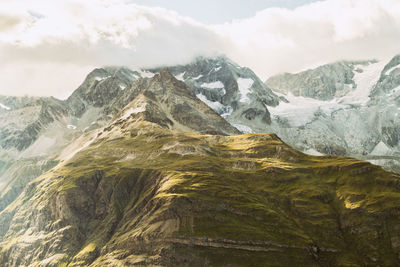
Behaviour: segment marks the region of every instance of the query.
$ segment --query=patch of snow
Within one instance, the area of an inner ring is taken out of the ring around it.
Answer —
[[[380,141],[371,152],[370,155],[381,156],[385,155],[389,155],[391,154],[391,150],[384,142]]]
[[[203,77],[204,76],[200,74],[199,76],[192,78],[192,80],[197,80]]]
[[[124,85],[119,85],[120,89],[123,90],[127,87]]]
[[[247,95],[250,93],[250,89],[252,86],[254,82],[254,80],[249,78],[238,78],[237,81],[239,89],[240,97],[240,102],[249,102],[250,100]]]
[[[253,133],[253,131],[250,127],[240,124],[235,123],[231,123],[233,127],[234,126],[236,128],[240,131],[244,133]]]
[[[73,125],[67,125],[67,128],[70,129],[74,130],[77,129],[77,126]]]
[[[215,82],[207,83],[203,83],[201,86],[201,87],[211,89],[216,89],[223,95],[227,94],[226,93],[226,91],[222,82],[221,81],[217,81]]]
[[[224,86],[222,82],[221,81],[218,81],[209,83],[204,83],[200,86],[204,88],[216,89],[220,88],[224,88]]]
[[[155,76],[155,74],[151,72],[144,70],[140,69],[136,71],[140,74],[141,77],[146,78],[151,78]]]
[[[112,76],[107,76],[103,77],[95,77],[96,82],[97,81],[101,81],[107,78],[111,77]]]
[[[223,67],[220,66],[218,67],[215,69],[214,68],[214,72],[220,71],[219,70]]]
[[[224,114],[229,113],[229,116],[232,111],[229,110],[230,107],[228,107],[224,105],[217,101],[211,101],[207,99],[207,97],[200,93],[196,95],[197,97],[198,98],[203,102],[217,113],[220,114]]]
[[[10,107],[3,105],[5,104],[0,103],[0,108],[7,109],[5,110],[9,110],[12,108],[8,108]]]
[[[325,155],[311,148],[305,151],[302,152],[309,155],[317,156],[321,156]]]
[[[180,73],[180,74],[175,76],[176,79],[182,81],[184,81],[184,76],[186,72],[182,72],[184,73]]]
[[[267,107],[272,115],[287,119],[290,125],[294,127],[302,126],[310,122],[314,118],[317,111],[321,112],[328,116],[332,116],[330,115],[337,110],[346,108],[348,105],[336,103],[336,100],[329,101],[315,100],[317,99],[303,97],[299,96],[294,96],[290,93],[285,96],[290,103],[280,102],[278,106],[274,107]]]
[[[381,71],[386,64],[386,62],[382,62],[372,63],[367,66],[363,65],[359,65],[355,66],[355,69],[362,69],[364,72],[358,72],[354,71],[354,76],[353,80],[357,86],[355,90],[352,91],[345,96],[337,100],[337,101],[341,103],[366,105],[369,100],[370,100],[369,96],[372,88],[377,82],[379,80]]]
[[[380,166],[385,165],[386,161],[387,160],[378,159],[374,159],[370,160],[372,159],[368,159],[365,161],[372,163],[370,164],[378,165]]]

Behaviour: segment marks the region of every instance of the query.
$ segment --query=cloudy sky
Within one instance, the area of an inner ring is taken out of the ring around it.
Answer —
[[[301,0],[208,0],[197,1],[177,0],[87,0],[83,1],[71,0],[0,0],[0,95],[51,95],[65,99],[93,68],[105,65],[124,65],[132,68],[185,63],[200,55],[210,56],[224,54],[241,65],[250,67],[263,79],[280,72],[294,72],[343,59],[387,59],[400,52],[400,0],[327,0],[323,1]]]

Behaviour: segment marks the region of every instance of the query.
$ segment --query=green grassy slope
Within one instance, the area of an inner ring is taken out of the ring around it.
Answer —
[[[29,229],[13,224],[4,237],[0,258],[2,262],[25,262],[20,252],[24,251],[25,261],[39,263],[47,260],[53,264],[64,263],[68,266],[128,266],[136,264],[203,266],[287,266],[295,264],[299,266],[394,266],[399,263],[400,233],[399,213],[400,201],[399,177],[371,164],[350,158],[309,156],[294,150],[271,134],[251,134],[235,136],[214,136],[170,131],[146,122],[128,129],[129,135],[117,138],[101,138],[64,165],[37,179],[19,200],[22,207],[8,208],[8,212],[15,212],[14,218],[35,216],[39,226],[32,223],[25,225]],[[27,237],[41,241],[28,245],[20,246]],[[42,215],[51,220],[51,225],[40,225]],[[39,248],[42,254],[25,257]],[[57,243],[57,248],[51,247],[47,243]]]

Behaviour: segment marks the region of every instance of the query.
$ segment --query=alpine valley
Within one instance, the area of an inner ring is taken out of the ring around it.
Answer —
[[[250,69],[240,66],[224,56],[212,58],[198,57],[188,64],[147,69],[131,69],[124,67],[104,67],[93,70],[67,100],[61,100],[51,97],[24,97],[0,96],[0,266],[400,266],[400,175],[400,116],[400,54],[387,61],[341,61],[293,74],[286,73],[272,77],[264,82]]]

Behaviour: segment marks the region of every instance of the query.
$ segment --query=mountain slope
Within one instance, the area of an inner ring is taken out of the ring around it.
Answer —
[[[294,150],[285,144],[275,134],[251,134],[232,136],[202,134],[187,117],[176,117],[173,107],[181,101],[189,105],[187,113],[196,112],[202,118],[210,116],[217,121],[209,127],[217,127],[227,134],[233,129],[194,96],[185,85],[165,71],[153,78],[140,80],[134,84],[143,86],[138,96],[111,121],[88,146],[55,168],[31,182],[20,197],[0,213],[0,263],[10,266],[87,266],[120,266],[147,265],[175,266],[262,265],[267,262],[272,265],[329,266],[381,265],[388,266],[399,264],[400,242],[399,212],[400,200],[399,176],[384,171],[380,168],[358,160],[340,157],[313,157]]]

